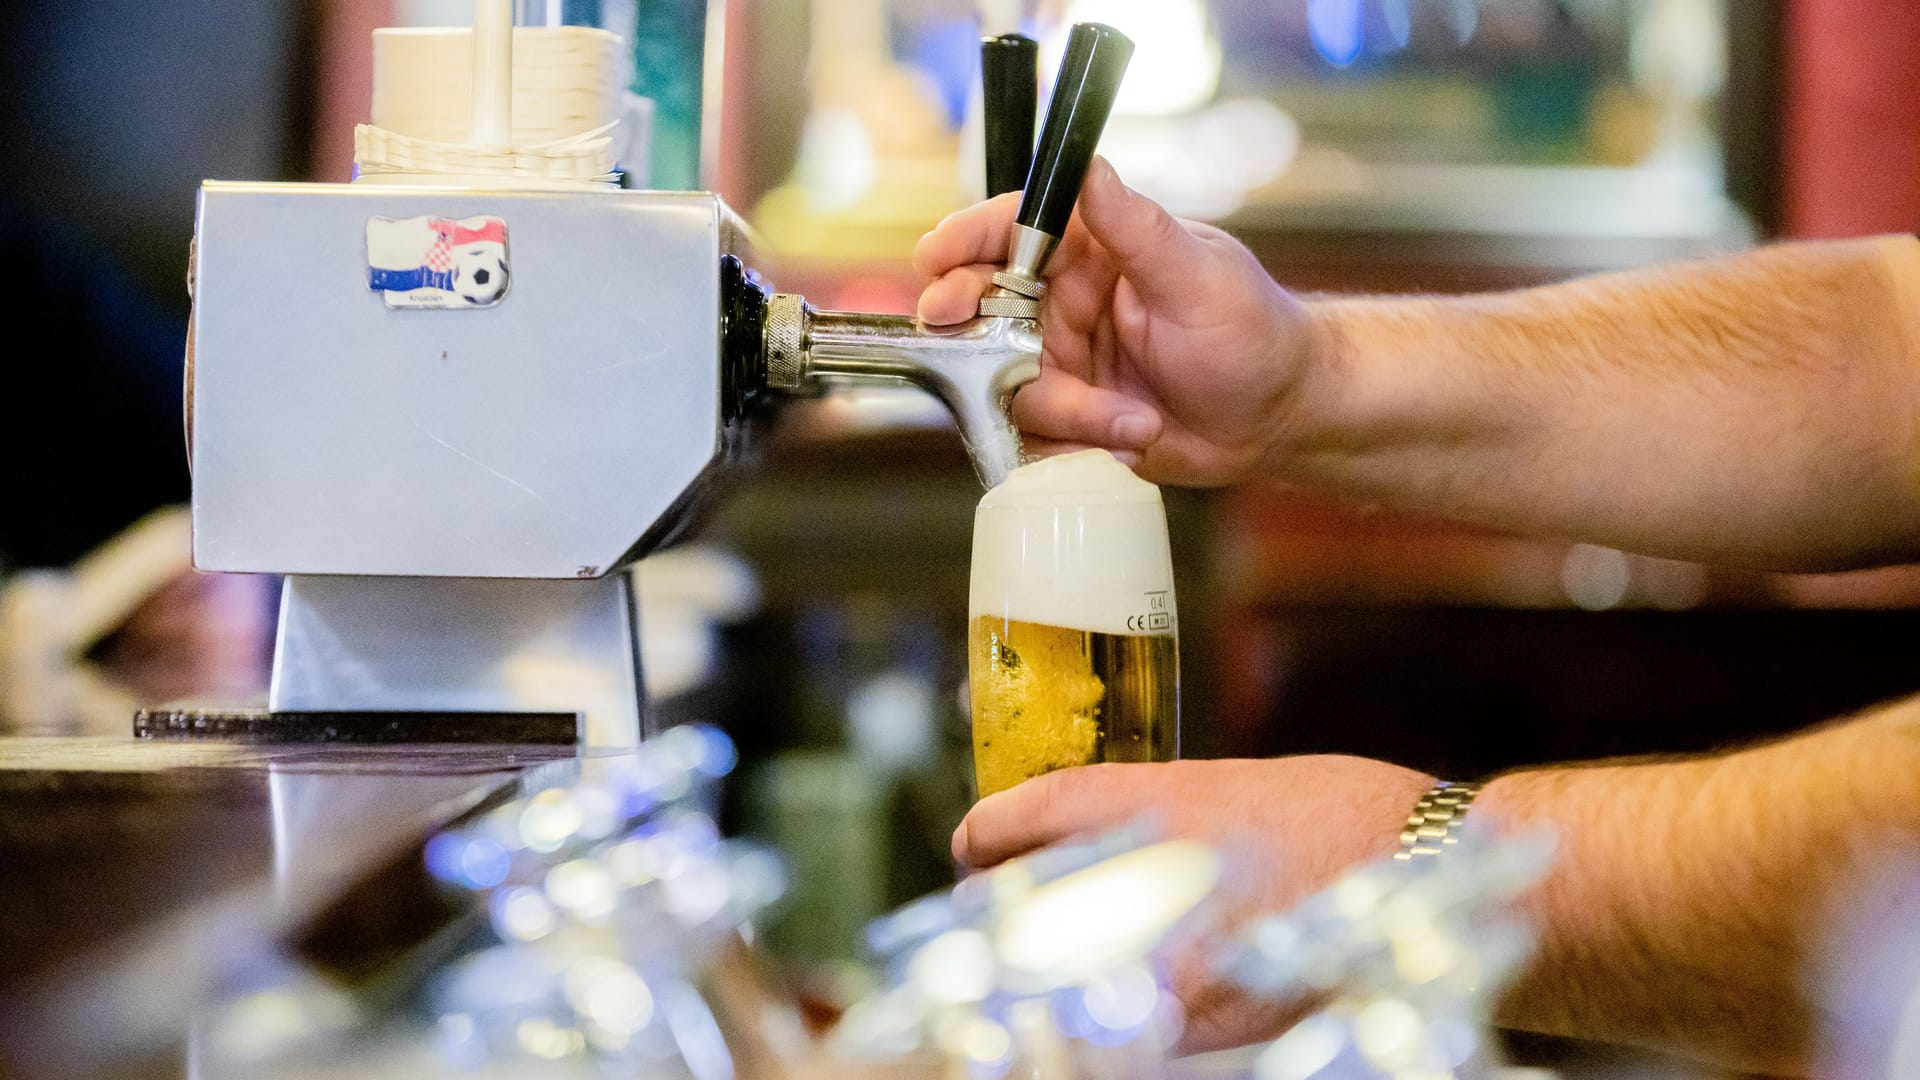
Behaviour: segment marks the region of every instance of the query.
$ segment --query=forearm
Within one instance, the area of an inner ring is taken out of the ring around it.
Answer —
[[[1524,1029],[1654,1047],[1742,1067],[1794,1075],[1849,1075],[1885,1048],[1895,1010],[1920,977],[1920,850],[1920,698],[1852,722],[1732,756],[1669,763],[1544,770],[1502,776],[1486,787],[1473,812],[1507,827],[1546,822],[1562,841],[1554,870],[1528,903],[1542,934],[1539,957],[1506,1001],[1503,1020]]]
[[[1325,360],[1301,387],[1271,455],[1271,469],[1288,479],[1396,506],[1514,531],[1574,537],[1653,554],[1800,569],[1839,568],[1920,557],[1920,244],[1909,237],[1778,246],[1723,260],[1595,278],[1507,294],[1451,298],[1321,299],[1310,305]]]

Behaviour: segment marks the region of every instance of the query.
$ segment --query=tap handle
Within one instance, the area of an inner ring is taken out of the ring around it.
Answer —
[[[987,197],[1025,188],[1032,161],[1037,103],[1038,45],[1032,38],[1015,33],[981,39],[986,178]]]
[[[1096,146],[1102,134],[1134,47],[1130,39],[1111,27],[1095,22],[1074,25],[1055,84],[1017,221],[1021,225],[1055,238],[1063,235]]]

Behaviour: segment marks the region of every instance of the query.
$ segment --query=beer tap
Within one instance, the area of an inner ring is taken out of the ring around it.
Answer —
[[[1039,376],[1041,302],[1046,292],[1042,271],[1063,234],[1134,46],[1123,34],[1102,24],[1084,23],[1073,27],[1031,168],[1025,171],[1024,193],[1005,268],[993,276],[996,289],[981,300],[978,318],[950,327],[927,327],[908,315],[818,311],[796,294],[775,294],[767,303],[764,338],[769,386],[799,390],[822,378],[884,379],[914,384],[939,398],[952,413],[980,480],[990,489],[1022,462],[1018,437],[1006,411],[1014,390]],[[1008,37],[984,42],[990,191],[1019,172],[1026,156],[1020,116],[1032,116],[1033,93],[1021,94],[1021,63],[1031,65],[1034,49]]]
[[[986,189],[988,198],[1023,189],[1032,166],[1038,87],[1038,45],[1032,38],[1016,33],[984,38],[981,43]]]
[[[189,418],[194,562],[200,570],[282,575],[283,591],[267,708],[149,710],[137,723],[147,736],[433,740],[449,730],[627,746],[647,730],[631,576],[620,571],[680,535],[755,434],[769,388],[809,389],[848,379],[898,381],[932,391],[954,415],[981,479],[992,487],[1022,462],[1006,406],[1015,389],[1039,375],[1041,270],[1074,204],[1131,46],[1117,32],[1093,24],[1075,28],[1034,167],[1024,168],[1033,75],[1014,70],[994,97],[996,174],[1026,175],[1018,238],[999,289],[965,325],[934,328],[903,315],[815,311],[799,295],[772,296],[744,260],[746,230],[713,193],[644,191],[558,176],[532,182],[515,173],[367,173],[352,185],[206,181],[195,219]]]
[[[1102,24],[1085,23],[1074,26],[1057,78],[1012,235],[1006,268],[992,276],[997,291],[982,299],[980,314],[1034,319],[1047,289],[1041,275],[1064,232],[1119,88],[1120,81],[1133,50],[1133,43],[1117,31]]]

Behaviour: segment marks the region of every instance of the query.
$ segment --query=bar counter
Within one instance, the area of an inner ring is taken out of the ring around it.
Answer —
[[[291,954],[326,971],[350,972],[417,943],[456,913],[426,873],[420,853],[427,836],[462,815],[508,796],[529,776],[560,783],[585,752],[569,747],[472,744],[414,745],[275,744],[135,740],[128,738],[0,737],[0,992],[0,1075],[13,1078],[189,1076],[187,1038],[196,1005],[217,987]]]

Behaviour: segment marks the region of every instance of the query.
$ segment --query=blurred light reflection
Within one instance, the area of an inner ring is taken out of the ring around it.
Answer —
[[[1344,68],[1351,65],[1361,54],[1364,41],[1362,0],[1308,0],[1308,16],[1311,41],[1321,57],[1336,67]]]

